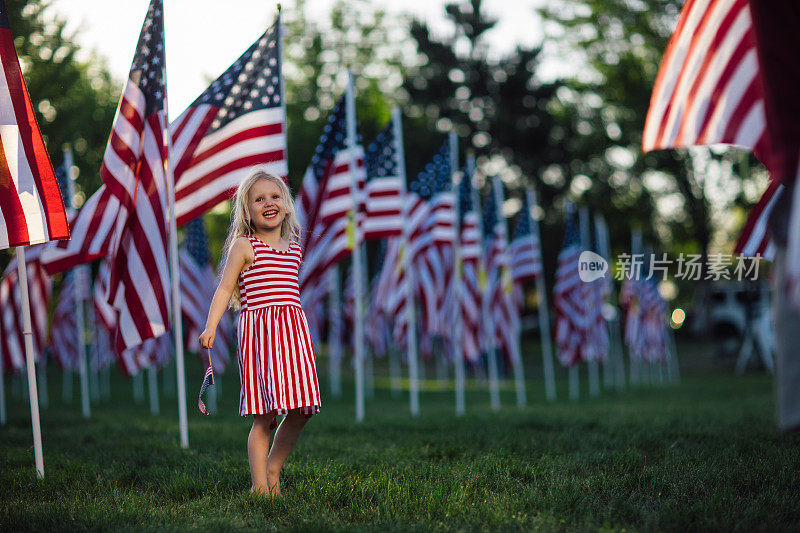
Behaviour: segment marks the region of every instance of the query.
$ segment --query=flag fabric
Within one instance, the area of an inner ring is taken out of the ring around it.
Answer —
[[[356,242],[360,241],[357,235],[357,223],[353,209],[351,162],[351,154],[347,144],[346,100],[344,95],[337,102],[330,115],[310,164],[305,173],[297,203],[297,216],[305,231],[303,240],[304,260],[300,273],[300,283],[301,295],[323,289],[313,287],[324,285],[324,273],[339,260],[349,255]],[[356,161],[356,183],[365,182],[364,149],[357,143],[352,159]]]
[[[71,238],[65,210],[54,172],[35,118],[33,107],[21,71],[8,19],[8,12],[4,2],[0,0],[0,64],[2,68],[0,84],[0,112],[3,118],[0,127],[0,249]]]
[[[579,258],[581,249],[574,206],[570,204],[566,213],[566,225],[563,249],[559,252],[554,289],[555,325],[555,338],[558,349],[558,356],[563,365],[572,366],[584,360],[583,353],[583,347],[586,341],[586,321],[587,311],[586,292],[582,281],[579,276]]]
[[[445,324],[445,300],[452,274],[452,248],[455,237],[455,195],[452,190],[452,176],[450,142],[447,138],[442,146],[409,186],[409,201],[412,206],[409,219],[405,222],[410,225],[409,234],[409,251],[412,255],[415,280],[422,309],[421,325],[426,336],[449,334]]]
[[[26,364],[22,304],[22,294],[17,271],[17,257],[15,254],[7,267],[0,282],[0,349],[3,359],[3,367],[15,373],[24,369]],[[52,280],[39,262],[40,257],[44,244],[30,246],[26,252],[26,272],[28,280],[29,299],[31,316],[32,336],[34,351],[38,358],[37,362],[41,361],[47,335],[49,301],[52,294]]]
[[[532,231],[531,210],[527,195],[523,195],[521,208],[517,219],[511,245],[511,262],[512,278],[517,285],[540,276],[542,272],[542,263],[540,245],[538,236]]]
[[[666,326],[667,314],[666,304],[658,292],[655,279],[643,279],[626,279],[623,283],[620,295],[620,301],[625,310],[624,339],[629,348],[631,356],[642,361],[655,362],[667,360],[669,349]]]
[[[460,217],[458,228],[461,256],[461,286],[459,301],[462,324],[462,332],[461,347],[465,361],[475,363],[481,358],[481,347],[480,343],[482,323],[481,317],[482,291],[480,276],[482,255],[481,246],[481,221],[479,211],[480,206],[474,205],[475,194],[472,184],[474,164],[464,171],[458,190],[459,212]]]
[[[394,345],[399,349],[404,350],[407,346],[408,323],[407,316],[407,286],[408,280],[403,263],[404,259],[402,237],[392,237],[386,240],[385,254],[379,263],[380,268],[372,295],[373,304],[385,318],[387,322],[387,328],[391,328],[391,334]]]
[[[684,4],[678,24],[670,40],[662,60],[653,90],[643,135],[643,151],[720,143],[731,144],[766,151],[766,123],[764,95],[750,5],[747,0],[689,0]]]
[[[109,250],[113,263],[109,285],[108,301],[119,311],[115,344],[118,352],[137,346],[147,339],[158,337],[166,331],[170,318],[169,266],[167,258],[167,187],[165,171],[166,152],[164,138],[166,127],[165,96],[165,58],[163,42],[163,12],[161,0],[151,0],[140,35],[130,72],[123,91],[100,172],[105,186],[120,203],[117,215],[119,232]]]
[[[684,4],[676,29],[671,38],[659,69],[643,134],[643,151],[687,146],[726,143],[752,149],[770,172],[773,180],[785,184],[798,182],[800,151],[800,103],[796,94],[800,73],[795,56],[800,40],[796,30],[800,17],[794,2],[751,2],[747,0],[690,0]],[[800,216],[800,205],[791,205],[786,271],[794,301],[800,299],[800,247],[795,230]]]
[[[208,388],[214,384],[213,366],[210,363],[207,368],[202,382],[200,391],[198,397],[198,407],[201,413],[207,416],[211,415],[210,414],[202,398],[204,393]]]
[[[494,340],[497,346],[502,348],[509,366],[515,365],[518,352],[519,313],[512,299],[513,284],[510,269],[510,259],[505,218],[502,213],[499,196],[495,189],[500,186],[496,177],[485,204],[483,226],[485,245],[487,282],[485,296],[492,321]]]
[[[286,180],[288,175],[286,129],[286,117],[283,98],[280,14],[274,24],[258,39],[183,112],[169,127],[173,143],[171,157],[174,167],[177,225],[182,225],[197,217],[221,201],[231,198],[241,181],[253,166],[260,165],[268,172]]]
[[[197,218],[187,224],[186,237],[179,253],[180,277],[180,287],[182,306],[182,313],[185,324],[184,342],[188,351],[198,352],[202,359],[204,355],[199,349],[198,338],[204,329],[209,309],[217,284],[216,276],[211,266],[203,218]],[[219,323],[211,353],[215,368],[218,373],[224,372],[228,364],[233,336],[233,326],[231,317],[227,311]]]
[[[779,182],[772,180],[759,201],[750,212],[748,219],[737,241],[734,253],[752,257],[758,255],[765,259],[773,261],[775,256],[775,247],[768,233],[768,220],[774,208],[780,197],[784,192],[785,187]]]
[[[402,231],[402,195],[403,185],[401,181],[399,156],[402,152],[400,145],[401,139],[397,139],[395,135],[394,124],[391,120],[388,125],[378,134],[374,142],[367,147],[365,155],[366,181],[366,213],[363,225],[364,240],[376,240],[400,235]]]
[[[80,350],[80,343],[84,341],[80,336],[78,330],[76,311],[79,303],[77,278],[75,270],[64,274],[60,292],[56,301],[50,334],[49,351],[62,370],[78,370]]]

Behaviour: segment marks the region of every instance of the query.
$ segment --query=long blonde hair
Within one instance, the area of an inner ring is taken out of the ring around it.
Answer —
[[[232,201],[231,223],[222,253],[224,260],[221,272],[228,258],[233,245],[238,238],[251,235],[255,229],[250,220],[249,207],[249,193],[254,184],[261,179],[271,181],[278,186],[284,205],[286,213],[281,226],[281,238],[300,243],[301,236],[301,227],[296,214],[294,201],[289,188],[284,180],[271,174],[261,168],[257,167],[252,169],[247,176],[240,184]],[[241,305],[238,282],[234,289],[229,305],[234,309],[239,309]]]

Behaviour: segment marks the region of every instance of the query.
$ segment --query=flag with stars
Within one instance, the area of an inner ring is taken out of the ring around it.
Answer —
[[[163,8],[161,0],[151,0],[140,35],[129,76],[125,84],[100,172],[104,185],[119,202],[116,218],[118,231],[110,244],[108,252],[112,259],[108,292],[108,302],[119,311],[115,344],[118,352],[141,344],[144,340],[164,334],[169,323],[169,264],[167,258],[167,185],[164,165],[166,157],[164,133],[166,129],[165,94],[165,58],[163,42]]]
[[[499,178],[495,177],[484,209],[483,229],[485,238],[485,251],[487,280],[485,296],[486,313],[491,316],[495,344],[502,348],[508,365],[514,365],[519,355],[518,335],[519,327],[519,312],[513,300],[509,250],[505,217],[502,212]]]
[[[211,265],[203,219],[200,217],[187,224],[185,240],[179,254],[180,276],[180,286],[183,318],[186,324],[184,339],[185,346],[190,351],[199,353],[201,360],[206,361],[205,353],[201,353],[198,338],[204,329],[208,312],[217,284],[216,276]],[[215,340],[211,353],[214,367],[218,373],[223,372],[228,365],[230,348],[232,337],[232,317],[226,312],[219,323]]]
[[[310,164],[305,173],[296,205],[298,218],[304,230],[303,243],[304,260],[300,273],[300,291],[304,302],[315,298],[319,291],[326,292],[325,273],[339,260],[349,255],[355,242],[360,241],[356,236],[356,220],[353,208],[351,160],[356,162],[356,180],[360,185],[365,181],[364,148],[357,142],[352,155],[347,145],[347,124],[345,95],[336,103],[328,119]]]
[[[394,124],[391,120],[371,144],[366,148],[365,163],[367,179],[366,186],[366,213],[363,230],[365,240],[381,239],[402,234],[402,186],[400,172],[399,158],[402,151],[399,144],[402,140],[396,138]]]
[[[539,238],[537,234],[533,232],[533,227],[531,219],[531,207],[528,202],[527,194],[522,197],[522,207],[519,212],[511,244],[511,262],[512,276],[515,284],[520,284],[527,280],[534,279],[542,273],[542,264]]]
[[[559,360],[566,366],[572,366],[585,360],[584,347],[587,340],[587,324],[589,311],[587,304],[587,285],[579,278],[579,257],[582,252],[574,205],[569,204],[566,211],[566,227],[563,247],[559,254],[553,293],[555,312],[555,340],[557,345]]]
[[[288,175],[286,133],[286,118],[283,98],[280,13],[274,23],[169,126],[173,142],[171,157],[176,185],[176,217],[179,226],[195,218],[222,201],[232,197],[238,185],[253,166],[260,165],[268,172],[286,180]]]
[[[416,286],[422,307],[421,320],[424,333],[431,335],[448,335],[444,319],[446,294],[452,274],[452,247],[455,235],[455,196],[452,190],[452,176],[450,144],[449,139],[445,139],[444,143],[429,162],[410,185],[409,201],[412,206],[409,219],[406,223],[410,225],[409,234],[408,253],[412,253]]]
[[[461,315],[463,326],[461,345],[465,360],[469,362],[476,362],[480,359],[481,315],[482,293],[479,281],[479,275],[481,259],[481,240],[480,215],[474,204],[475,194],[472,184],[474,164],[470,164],[464,171],[458,190],[460,219],[458,226],[462,264],[461,289],[459,297]]]

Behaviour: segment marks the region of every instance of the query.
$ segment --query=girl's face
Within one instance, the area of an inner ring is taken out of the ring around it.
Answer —
[[[257,231],[268,232],[280,227],[286,215],[286,211],[280,187],[271,180],[261,179],[254,183],[249,192],[248,199],[248,207],[251,222]]]

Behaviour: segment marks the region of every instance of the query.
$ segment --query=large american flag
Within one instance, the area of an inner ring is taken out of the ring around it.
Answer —
[[[115,346],[118,352],[139,345],[146,339],[161,336],[166,330],[170,320],[169,264],[167,258],[167,210],[168,204],[165,165],[166,154],[164,134],[166,129],[165,94],[165,58],[163,42],[163,12],[161,0],[151,0],[140,35],[129,76],[124,88],[100,172],[105,186],[121,202],[117,217],[121,222],[119,237],[113,242],[109,251],[113,264],[109,286],[108,300],[119,312]]]
[[[7,267],[0,282],[0,349],[2,353],[4,369],[9,369],[13,372],[18,372],[25,368],[25,348],[23,330],[22,296],[17,269],[17,259],[16,254]],[[38,261],[45,244],[29,246],[26,252],[26,262],[34,353],[41,359],[42,349],[45,345],[48,322],[48,308],[52,290],[52,280]]]
[[[278,35],[281,25],[277,22],[200,95],[170,126],[173,144],[170,158],[176,183],[176,214],[178,226],[183,225],[217,203],[228,198],[250,166],[260,164],[278,176],[287,177],[285,118],[282,102],[281,63]],[[87,201],[70,223],[73,239],[52,245],[45,253],[43,263],[50,273],[60,272],[103,256],[108,252],[120,230],[117,214],[120,209],[119,200],[106,186],[102,186]]]
[[[65,211],[52,166],[36,121],[34,112],[21,71],[8,21],[8,12],[4,2],[0,2],[0,85],[0,114],[2,118],[0,129],[0,249],[42,243],[52,240],[69,239],[70,234]]]
[[[495,177],[485,203],[483,226],[485,242],[487,284],[485,296],[493,325],[495,341],[503,349],[508,365],[515,365],[519,352],[518,346],[519,322],[519,312],[513,300],[513,285],[505,217],[503,216],[499,190],[500,185],[499,178]]]
[[[184,343],[188,350],[199,354],[201,360],[204,364],[208,363],[207,350],[201,349],[198,340],[200,333],[204,330],[209,308],[217,285],[217,279],[211,265],[203,219],[201,217],[190,222],[186,227],[185,240],[179,254],[182,313],[186,325]],[[233,331],[232,317],[227,311],[220,320],[211,354],[214,369],[218,374],[224,372],[229,362]]]
[[[458,188],[459,213],[460,217],[458,228],[460,241],[461,263],[461,288],[459,298],[461,317],[463,326],[461,343],[464,359],[472,363],[479,361],[481,354],[481,346],[480,342],[482,323],[481,318],[482,290],[480,277],[482,258],[481,246],[482,242],[479,208],[474,202],[477,197],[472,185],[474,169],[474,163],[470,163],[465,170]]]
[[[282,94],[282,69],[280,35],[280,15],[274,24],[260,37],[221,75],[169,126],[173,143],[170,158],[174,165],[174,177],[176,184],[176,217],[179,226],[197,217],[221,201],[231,198],[239,184],[252,166],[259,165],[272,174],[286,179],[288,175],[286,133],[286,120]]]
[[[365,163],[367,180],[366,185],[366,214],[363,224],[364,240],[375,240],[400,235],[402,231],[402,194],[403,186],[401,182],[399,157],[402,152],[400,144],[401,140],[396,138],[394,124],[391,120],[386,127],[378,134],[375,140],[366,148]]]
[[[409,218],[406,222],[409,226],[409,239],[407,252],[411,254],[414,271],[414,276],[422,308],[422,324],[424,333],[428,335],[446,335],[448,331],[444,323],[445,301],[452,273],[452,247],[455,237],[455,195],[452,189],[451,146],[448,138],[409,187],[409,197],[406,201],[411,205]]]
[[[297,203],[297,214],[304,230],[303,247],[304,260],[300,274],[301,296],[306,300],[314,291],[324,290],[325,282],[324,275],[328,269],[341,259],[348,256],[357,241],[356,230],[357,222],[353,207],[351,164],[351,155],[347,143],[346,100],[344,96],[337,101],[330,115],[310,164],[305,173]],[[353,157],[356,162],[357,179],[359,183],[365,180],[363,148],[357,144]]]
[[[800,19],[793,2],[766,3],[743,0],[690,0],[685,3],[659,69],[645,125],[642,148],[645,152],[650,150],[722,143],[753,149],[770,171],[775,182],[796,181],[798,173],[798,147],[800,108],[796,94],[799,73],[795,59],[798,40],[796,26]],[[746,225],[739,248],[767,252],[768,244],[762,233],[767,217],[762,215],[772,197],[766,196]],[[792,279],[800,278],[800,260],[796,240],[790,239],[787,257],[787,272]],[[774,194],[776,190],[770,187],[766,194]]]
[[[559,252],[554,289],[555,323],[555,338],[558,349],[558,356],[563,365],[572,366],[584,360],[583,347],[587,340],[586,328],[587,318],[587,306],[585,285],[579,276],[579,259],[581,248],[574,207],[571,203],[566,209],[566,225],[563,249]]]

